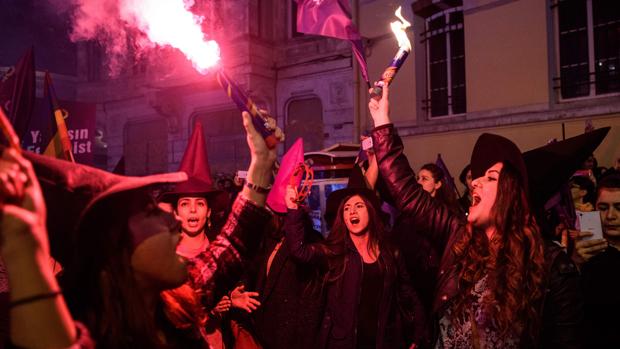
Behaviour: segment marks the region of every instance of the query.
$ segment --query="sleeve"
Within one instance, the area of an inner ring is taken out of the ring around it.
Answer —
[[[447,207],[436,202],[416,181],[415,174],[403,152],[404,146],[393,125],[389,124],[374,129],[372,133],[375,153],[378,161],[381,176],[386,184],[387,188],[397,207],[415,227],[417,231],[427,234],[432,241],[439,246],[445,246],[452,232],[457,230],[462,223],[459,218],[450,213]]]
[[[192,286],[200,295],[202,304],[209,309],[215,305],[217,301],[236,285],[243,273],[244,265],[256,252],[260,243],[265,226],[270,218],[270,213],[265,209],[257,206],[242,195],[239,195],[233,204],[232,210],[226,223],[219,234],[206,250],[188,262],[189,281]]]
[[[315,265],[325,267],[327,264],[327,257],[325,251],[319,243],[306,243],[304,238],[305,234],[305,226],[303,216],[305,213],[303,209],[296,209],[294,210],[288,210],[285,220],[284,226],[285,236],[287,241],[286,245],[289,253],[294,259],[302,263]]]

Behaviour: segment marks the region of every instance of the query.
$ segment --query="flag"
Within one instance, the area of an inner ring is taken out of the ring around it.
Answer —
[[[441,154],[437,153],[437,158],[435,164],[437,166],[443,171],[444,175],[444,180],[445,178],[444,185],[448,185],[448,189],[456,193],[457,197],[461,198],[460,197],[460,195],[457,189],[455,184],[454,179],[451,175],[446,165],[443,161]]]
[[[349,0],[296,0],[298,5],[297,16],[297,31],[304,33],[336,38],[351,41],[353,53],[359,64],[361,72],[365,81],[369,84],[368,71],[361,36],[358,30],[351,20]]]
[[[36,93],[36,84],[33,49],[29,48],[23,55],[14,67],[10,68],[4,76],[0,80],[0,105],[4,110],[12,124],[15,131],[20,140],[24,138],[29,128],[35,101]]]
[[[55,92],[49,72],[45,72],[45,77],[44,92],[49,101],[54,122],[52,122],[53,136],[44,152],[45,155],[67,160],[75,162],[72,150],[71,140],[70,140],[65,120],[68,116],[68,112],[60,108]]]

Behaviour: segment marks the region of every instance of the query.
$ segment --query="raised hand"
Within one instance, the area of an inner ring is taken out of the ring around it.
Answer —
[[[262,304],[258,300],[253,297],[259,297],[259,293],[255,292],[246,292],[243,285],[237,287],[231,292],[231,296],[232,306],[236,308],[242,309],[249,313],[250,313]]]
[[[382,91],[382,96],[379,100],[371,98],[369,102],[369,109],[374,122],[374,126],[376,127],[391,123],[389,115],[389,88],[387,84],[384,84]]]
[[[42,193],[31,163],[12,148],[6,148],[3,152],[0,161],[0,192],[2,203],[2,211],[3,215],[0,224],[3,253],[24,253],[26,248],[31,252],[41,250],[48,256],[49,248],[47,233],[45,224],[46,220],[46,209]]]
[[[285,196],[284,200],[286,205],[288,209],[297,209],[298,207],[298,203],[294,200],[296,199],[298,195],[297,188],[289,184],[286,188]]]

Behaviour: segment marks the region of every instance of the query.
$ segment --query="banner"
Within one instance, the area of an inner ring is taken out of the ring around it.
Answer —
[[[72,145],[73,154],[76,162],[92,166],[96,131],[96,105],[92,103],[86,103],[60,100],[59,105],[68,112],[68,116],[65,120]],[[22,145],[24,149],[38,153],[43,153],[45,149],[54,135],[56,129],[52,123],[53,121],[51,109],[47,99],[37,98],[30,125],[30,128],[22,140]]]

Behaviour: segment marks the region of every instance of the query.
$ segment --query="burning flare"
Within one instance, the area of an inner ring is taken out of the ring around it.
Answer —
[[[150,41],[161,46],[171,46],[180,50],[192,63],[195,69],[203,74],[218,63],[220,56],[219,45],[213,40],[206,40],[200,26],[203,18],[192,13],[188,10],[193,4],[192,0],[125,0],[120,2],[120,12],[124,18],[130,17],[140,30],[145,33]]]
[[[412,25],[404,18],[401,13],[401,7],[397,7],[399,8],[395,11],[395,15],[400,21],[395,21],[390,24],[391,28],[397,39],[399,48],[409,51],[412,49],[411,44],[408,38],[406,33],[406,29]]]

